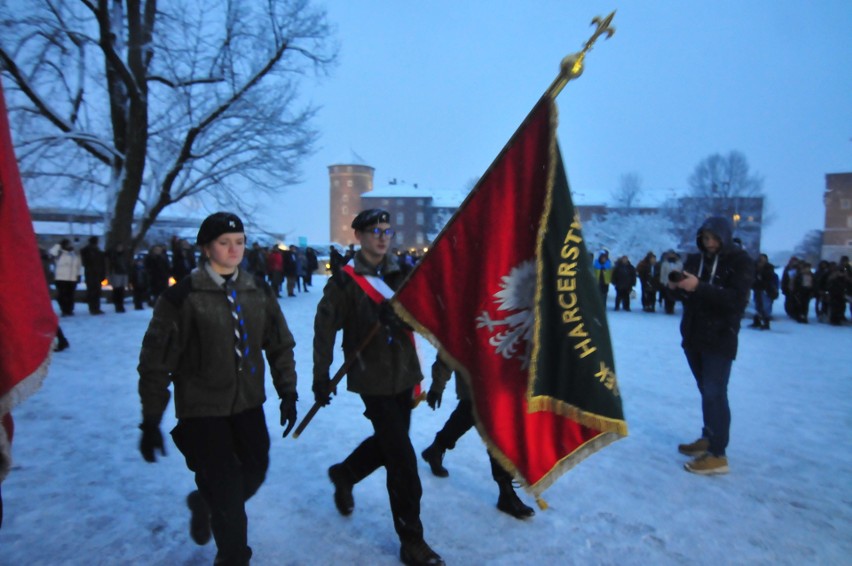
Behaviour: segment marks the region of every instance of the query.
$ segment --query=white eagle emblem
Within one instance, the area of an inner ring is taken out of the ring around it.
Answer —
[[[496,353],[507,359],[521,359],[523,370],[529,366],[533,327],[533,311],[535,294],[536,276],[535,261],[528,260],[512,268],[509,274],[502,277],[499,285],[501,289],[493,295],[498,306],[497,311],[509,311],[503,320],[494,320],[486,310],[476,320],[477,328],[487,327],[490,334],[489,343],[495,347]]]

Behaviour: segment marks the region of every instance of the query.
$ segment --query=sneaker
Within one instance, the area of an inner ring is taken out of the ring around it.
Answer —
[[[709,450],[709,440],[705,438],[700,438],[697,440],[688,444],[678,444],[678,451],[682,454],[689,456],[696,457],[700,456]]]
[[[446,562],[423,540],[422,539],[412,542],[403,542],[400,549],[400,560],[405,564],[411,566],[444,566]]]
[[[449,472],[442,464],[442,462],[445,451],[439,448],[434,442],[421,453],[422,457],[429,465],[434,476],[445,478],[449,476]]]
[[[329,468],[328,473],[329,477],[335,488],[334,499],[335,504],[340,514],[346,516],[350,515],[354,508],[354,498],[352,492],[353,485],[346,472],[345,467],[341,464],[335,464]]]
[[[715,456],[709,453],[705,453],[697,458],[685,464],[684,467],[687,471],[702,475],[714,475],[725,474],[729,472],[728,462],[726,456]]]
[[[211,537],[210,514],[209,508],[206,502],[197,490],[190,493],[187,497],[187,505],[191,512],[190,529],[190,534],[193,541],[199,545],[205,545],[210,541]]]

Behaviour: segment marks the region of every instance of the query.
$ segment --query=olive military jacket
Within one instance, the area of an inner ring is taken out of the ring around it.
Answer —
[[[344,270],[333,274],[324,288],[324,294],[318,305],[315,319],[313,352],[315,384],[328,380],[337,331],[343,330],[342,348],[346,360],[355,355],[355,350],[378,321],[380,308]],[[423,379],[418,357],[412,338],[405,330],[383,326],[367,346],[359,353],[347,373],[347,389],[362,395],[393,395],[413,387]],[[359,250],[353,258],[353,266],[356,274],[381,277],[391,289],[396,290],[402,282],[405,276],[394,258],[388,256],[376,267],[369,266]]]
[[[174,383],[175,409],[177,418],[232,415],[262,405],[265,400],[264,363],[261,351],[265,351],[275,388],[279,396],[297,391],[294,352],[295,342],[276,299],[269,289],[258,285],[251,274],[238,270],[228,285],[234,289],[243,315],[246,353],[239,368],[235,351],[235,330],[232,309],[223,285],[225,281],[205,263],[178,283],[164,292],[155,305],[153,316],[143,340],[139,366],[139,392],[142,404],[143,419],[159,421],[169,401],[169,384]]]

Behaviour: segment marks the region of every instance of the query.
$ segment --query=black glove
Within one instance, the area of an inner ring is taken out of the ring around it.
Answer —
[[[433,410],[441,406],[442,396],[442,392],[430,390],[428,391],[426,400],[429,407]]]
[[[297,420],[297,408],[296,403],[298,399],[298,395],[295,391],[291,393],[286,393],[282,396],[280,406],[280,425],[286,427],[283,433],[283,437],[286,437],[295,425]]]
[[[392,330],[411,330],[411,327],[404,322],[399,317],[394,310],[389,301],[386,300],[381,303],[379,307],[379,320],[382,325]]]
[[[315,397],[315,402],[320,405],[325,406],[329,405],[331,401],[331,395],[332,393],[336,394],[336,388],[332,387],[330,378],[326,376],[323,378],[315,378],[312,389]]]
[[[158,424],[152,421],[144,421],[138,426],[142,431],[142,435],[140,441],[140,451],[145,461],[152,463],[156,462],[156,458],[155,454],[156,448],[160,450],[162,456],[167,455],[164,446],[163,437]]]

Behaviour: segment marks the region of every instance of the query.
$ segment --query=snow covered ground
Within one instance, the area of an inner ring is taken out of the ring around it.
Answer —
[[[770,333],[743,328],[730,388],[733,421],[729,451],[730,475],[704,478],[684,472],[676,444],[694,439],[700,431],[700,400],[680,349],[677,315],[608,312],[630,436],[599,452],[562,477],[544,496],[550,507],[523,523],[495,510],[497,492],[482,443],[472,430],[445,459],[450,478],[435,478],[421,460],[422,516],[428,542],[452,565],[500,564],[851,564],[852,555],[852,326],[801,325],[778,315]],[[76,316],[60,320],[72,348],[56,355],[43,388],[15,410],[14,466],[2,487],[6,514],[0,534],[0,565],[211,564],[216,546],[197,547],[189,538],[185,495],[195,486],[180,454],[167,437],[167,456],[154,464],[144,463],[137,449],[139,413],[136,366],[139,348],[151,311],[132,312],[93,317],[78,303]],[[326,469],[349,453],[370,432],[359,398],[343,390],[330,407],[323,409],[298,440],[281,438],[277,402],[265,404],[273,442],[268,480],[247,507],[255,565],[398,564],[398,544],[391,522],[382,470],[356,487],[354,515],[342,518],[335,510]],[[310,293],[280,300],[296,338],[301,415],[310,407],[312,320],[323,281],[320,277]],[[428,445],[455,405],[449,388],[443,407],[434,413],[422,404],[414,413],[411,435],[417,453]],[[435,351],[425,342],[421,349],[427,370]],[[175,423],[171,406],[162,427],[167,433]]]

